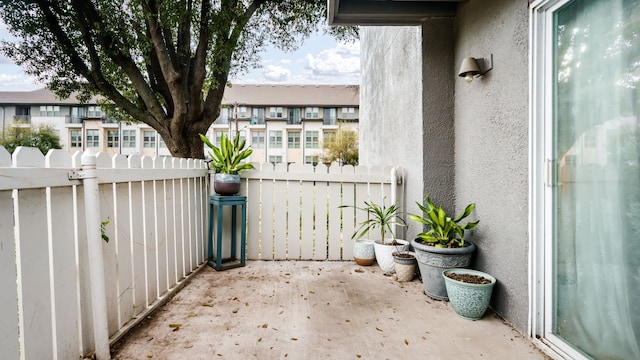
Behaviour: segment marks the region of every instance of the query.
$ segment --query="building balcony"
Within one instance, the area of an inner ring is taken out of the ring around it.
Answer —
[[[22,126],[27,125],[27,126],[31,124],[31,116],[29,115],[14,115],[13,118],[13,126]]]

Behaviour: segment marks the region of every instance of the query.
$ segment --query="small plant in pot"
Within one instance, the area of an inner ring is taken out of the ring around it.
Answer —
[[[240,140],[239,132],[237,130],[234,138],[232,142],[226,134],[222,134],[219,147],[210,142],[205,135],[199,134],[200,138],[206,146],[210,148],[209,155],[211,161],[209,166],[215,171],[214,178],[214,191],[221,195],[234,195],[238,193],[240,189],[240,178],[239,173],[245,170],[249,170],[254,168],[253,164],[242,162],[252,154],[253,150],[246,146],[246,139]]]
[[[394,263],[392,255],[393,251],[406,251],[409,247],[409,242],[401,239],[396,239],[393,227],[397,225],[402,226],[406,226],[405,220],[400,217],[399,208],[395,203],[387,207],[385,203],[386,198],[384,198],[381,206],[371,201],[365,201],[363,207],[359,207],[354,205],[342,205],[339,207],[350,207],[367,212],[367,220],[363,221],[352,236],[352,239],[360,239],[374,230],[379,229],[380,233],[380,239],[374,239],[374,248],[375,258],[382,270],[386,273],[394,273]],[[386,237],[390,234],[390,238]]]
[[[448,300],[448,298],[442,271],[449,268],[463,268],[469,266],[472,254],[477,247],[472,243],[464,240],[465,231],[475,228],[478,224],[479,220],[468,222],[462,225],[462,220],[468,217],[475,208],[475,204],[468,205],[462,213],[454,218],[448,215],[441,206],[436,206],[427,195],[425,205],[416,202],[423,215],[410,214],[410,219],[428,227],[427,231],[419,234],[411,243],[415,251],[426,294],[430,297],[439,300]]]

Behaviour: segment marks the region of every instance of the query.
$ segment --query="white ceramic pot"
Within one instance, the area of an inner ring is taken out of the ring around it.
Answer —
[[[354,241],[353,251],[353,255],[354,259],[358,265],[364,266],[368,266],[373,264],[375,260],[374,241],[367,239],[359,239]]]
[[[395,267],[393,258],[392,253],[398,251],[407,251],[409,248],[409,242],[405,240],[397,239],[396,240],[400,245],[385,245],[381,244],[380,240],[376,240],[374,244],[375,254],[376,259],[379,266],[383,272],[388,273],[395,273]],[[387,239],[387,243],[391,243],[391,239]]]

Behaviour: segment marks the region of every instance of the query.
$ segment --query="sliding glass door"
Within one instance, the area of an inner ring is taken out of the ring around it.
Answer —
[[[575,0],[558,3],[546,10],[546,77],[550,94],[545,94],[545,157],[548,161],[549,183],[545,188],[547,202],[544,206],[546,222],[547,271],[545,276],[548,292],[544,306],[547,321],[544,325],[545,336],[564,347],[596,359],[640,359],[640,121],[640,1],[610,0]]]

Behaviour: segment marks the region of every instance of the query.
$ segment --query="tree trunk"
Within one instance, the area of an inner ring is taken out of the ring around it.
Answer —
[[[159,135],[163,138],[168,149],[173,157],[203,159],[204,157],[204,145],[199,136],[198,133],[206,134],[207,128],[200,122],[196,124],[185,123],[181,133],[175,134],[171,134],[168,129],[161,129],[164,131],[159,131]]]

